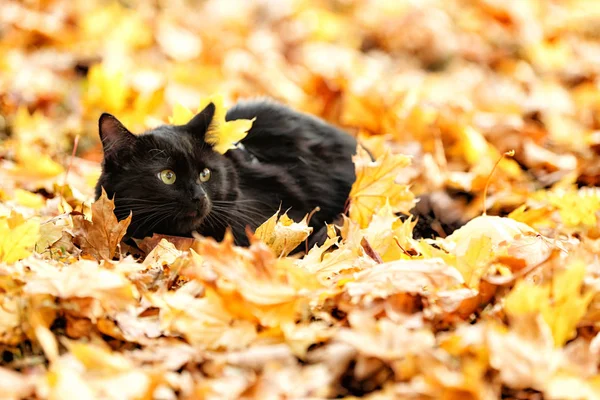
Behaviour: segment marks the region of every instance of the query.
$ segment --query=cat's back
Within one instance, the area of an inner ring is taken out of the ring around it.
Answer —
[[[260,161],[246,178],[254,179],[254,171],[271,171],[279,177],[276,183],[264,187],[264,194],[272,193],[273,187],[280,187],[283,182],[289,191],[297,194],[287,199],[283,198],[279,189],[274,197],[278,207],[280,203],[289,206],[296,204],[293,208],[300,218],[318,206],[321,210],[311,221],[318,225],[324,221],[331,222],[342,212],[355,177],[355,170],[352,157],[356,152],[357,140],[342,130],[320,119],[305,113],[299,112],[273,101],[257,100],[241,101],[229,110],[226,120],[245,119],[255,119],[251,129],[241,143]]]
[[[257,145],[264,142],[273,150],[281,150],[289,154],[290,150],[303,150],[308,147],[318,156],[321,151],[330,151],[335,148],[336,153],[345,157],[355,153],[357,143],[355,138],[338,128],[314,116],[294,110],[280,103],[268,99],[242,100],[228,111],[226,120],[243,119],[255,119],[252,128],[247,137],[243,142],[246,145]]]

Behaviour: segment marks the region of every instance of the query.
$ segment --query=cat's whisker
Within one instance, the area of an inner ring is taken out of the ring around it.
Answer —
[[[140,232],[142,228],[150,222],[152,224],[147,228],[143,230],[148,232],[152,232],[152,229],[171,216],[171,213],[167,213],[159,211],[154,212],[149,214],[145,216],[140,220],[136,220],[136,229],[132,232],[132,236],[135,236],[136,233]]]
[[[225,212],[237,212],[244,215],[250,213],[259,216],[264,216],[266,210],[258,208],[246,207],[226,207],[219,205],[214,205],[213,203],[213,209]]]
[[[168,214],[166,214],[161,217],[155,220],[151,226],[148,229],[149,232],[152,232],[153,229],[168,218],[170,215]]]
[[[227,214],[221,212],[217,210],[214,210],[214,216],[218,218],[222,221],[227,225],[231,226],[232,228],[236,228],[241,229],[243,232],[247,226],[253,227],[256,223],[253,219],[246,215],[234,213],[229,210]]]
[[[115,202],[119,203],[120,202],[128,202],[147,203],[160,204],[164,203],[164,200],[160,199],[137,198],[123,197],[115,197]]]
[[[237,220],[241,220],[245,222],[254,222],[261,223],[265,220],[269,218],[264,215],[265,214],[259,213],[243,213],[235,211],[227,210],[223,210],[213,209],[213,212],[226,219],[227,220],[231,220],[235,221]]]

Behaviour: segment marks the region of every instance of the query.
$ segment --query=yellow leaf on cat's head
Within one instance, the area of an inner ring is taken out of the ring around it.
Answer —
[[[198,110],[199,112],[206,108],[211,102],[215,107],[215,111],[211,122],[205,136],[205,141],[212,146],[215,151],[221,154],[225,154],[229,150],[235,148],[237,143],[245,138],[252,125],[255,118],[251,120],[243,119],[228,121],[225,120],[227,110],[224,105],[223,95],[213,95],[201,102]]]
[[[222,95],[214,95],[202,100],[198,108],[197,113],[201,112],[212,103],[215,108],[213,116],[205,135],[205,141],[213,147],[213,150],[221,154],[225,154],[228,150],[236,148],[236,144],[245,138],[252,125],[254,120],[240,119],[229,121],[225,119],[227,110],[224,105],[224,100]],[[168,120],[170,124],[178,125],[182,125],[186,124],[194,117],[194,113],[189,109],[181,104],[177,103],[173,109],[173,113]]]

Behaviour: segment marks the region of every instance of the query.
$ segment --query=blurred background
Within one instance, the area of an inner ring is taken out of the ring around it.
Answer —
[[[96,123],[101,112],[112,112],[134,133],[165,122],[177,101],[195,110],[202,97],[222,92],[231,104],[238,98],[268,96],[340,126],[358,137],[377,156],[386,148],[414,156],[414,164],[403,179],[412,182],[414,192],[460,193],[469,200],[460,207],[465,216],[481,213],[483,189],[493,167],[504,152],[515,149],[515,157],[503,159],[491,184],[487,207],[498,213],[512,211],[538,189],[555,185],[598,185],[600,181],[599,87],[600,57],[600,2],[593,0],[230,0],[187,1],[181,0],[130,1],[66,0],[0,1],[0,152],[2,197],[10,198],[19,187],[37,195],[50,196],[70,167],[69,184],[83,199],[90,195],[102,157]],[[78,157],[68,168],[76,140]]]

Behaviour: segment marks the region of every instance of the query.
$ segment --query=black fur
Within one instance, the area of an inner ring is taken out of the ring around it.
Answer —
[[[128,235],[134,237],[145,237],[155,233],[188,236],[194,231],[221,241],[227,227],[231,227],[237,244],[245,245],[249,242],[244,231],[247,225],[253,230],[274,214],[278,209],[289,210],[288,215],[298,221],[319,206],[319,211],[312,216],[310,224],[314,229],[314,237],[323,236],[325,223],[332,223],[343,211],[351,186],[355,179],[355,169],[351,158],[356,150],[356,140],[344,132],[314,117],[294,111],[277,103],[261,101],[246,101],[238,104],[228,111],[226,120],[257,118],[247,136],[242,142],[245,149],[230,150],[224,155],[218,154],[203,139],[214,113],[214,106],[210,105],[184,126],[165,125],[136,136],[127,131],[114,117],[103,113],[99,123],[104,152],[103,171],[96,188],[96,197],[100,196],[102,186],[110,197],[115,196],[116,214],[120,220],[133,213]],[[164,183],[156,176],[165,168],[176,172],[176,182],[170,186]],[[198,183],[198,176],[205,167],[211,169],[211,179],[205,183]]]

